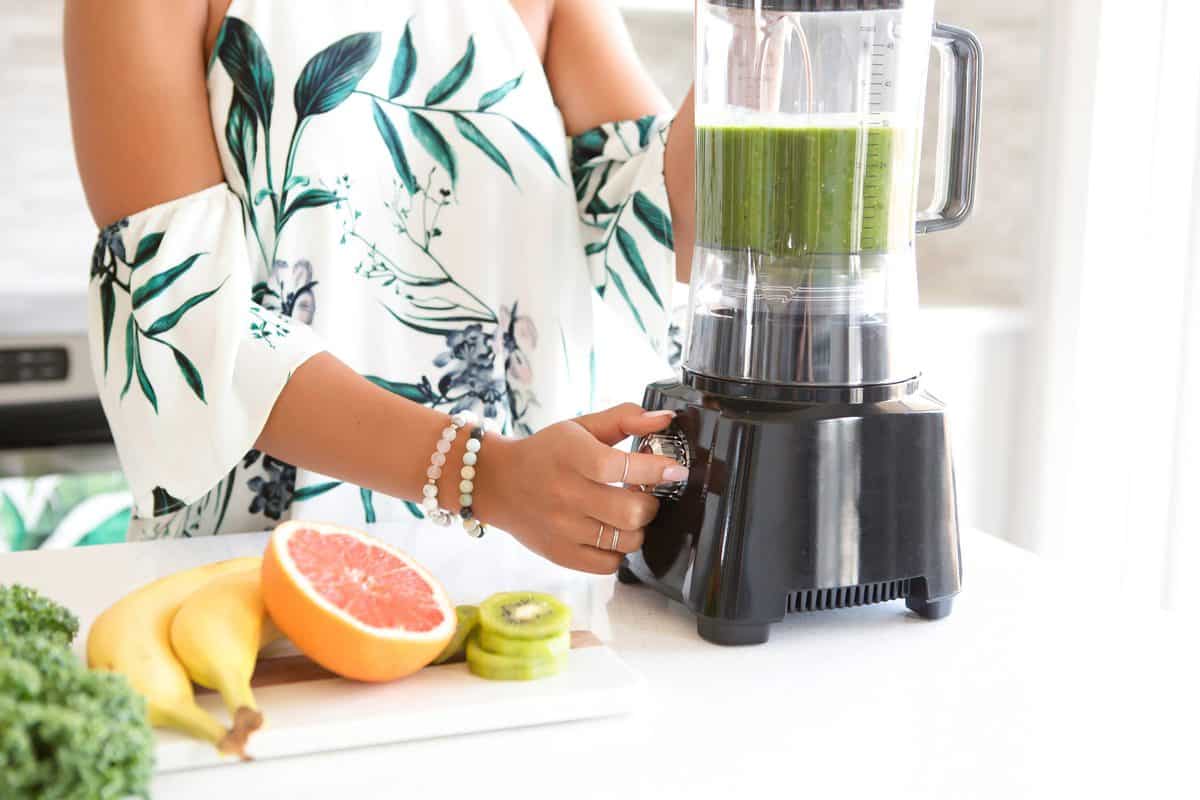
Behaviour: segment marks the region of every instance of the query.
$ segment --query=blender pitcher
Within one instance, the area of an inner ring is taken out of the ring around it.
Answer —
[[[861,386],[903,382],[919,374],[913,343],[917,303],[914,235],[954,227],[968,216],[973,198],[978,140],[980,46],[972,33],[933,22],[934,0],[698,0],[696,18],[696,242],[684,363],[687,370],[712,378],[805,386]],[[917,198],[927,73],[931,43],[942,54],[940,139],[934,207],[918,212]]]

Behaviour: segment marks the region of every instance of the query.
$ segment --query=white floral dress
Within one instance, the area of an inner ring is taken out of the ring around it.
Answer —
[[[207,74],[212,118],[226,180],[221,184],[138,213],[101,231],[92,263],[90,325],[94,369],[136,510],[128,538],[139,539],[260,530],[293,516],[351,523],[405,520],[415,540],[447,540],[446,530],[426,525],[417,506],[295,467],[251,449],[290,373],[314,353],[329,351],[382,388],[440,410],[472,409],[516,436],[609,402],[639,399],[642,384],[666,372],[674,259],[662,165],[668,122],[654,117],[610,124],[568,140],[530,37],[506,0],[362,0],[298,5],[277,0],[232,0]]]

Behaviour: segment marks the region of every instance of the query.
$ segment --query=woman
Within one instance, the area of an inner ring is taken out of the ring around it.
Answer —
[[[664,102],[639,65],[617,11],[601,0],[365,0],[295,3],[278,0],[67,0],[66,57],[77,159],[93,215],[102,228],[91,268],[92,364],[136,506],[130,539],[262,529],[289,515],[366,522],[463,514],[456,531],[413,523],[424,538],[497,526],[536,554],[573,570],[611,574],[624,553],[637,549],[657,506],[650,494],[613,487],[677,480],[682,468],[669,460],[614,450],[620,439],[663,429],[670,419],[627,404],[581,417],[610,382],[604,365],[617,362],[630,387],[664,363],[672,282],[687,277],[691,234],[693,131],[690,99],[669,127]],[[450,415],[466,410],[493,424],[483,438],[450,424]]]

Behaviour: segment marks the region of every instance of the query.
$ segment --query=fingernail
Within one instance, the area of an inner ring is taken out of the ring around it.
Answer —
[[[643,416],[647,418],[668,417],[675,417],[675,411],[668,409],[663,410],[649,411],[644,413]]]
[[[686,480],[689,474],[688,469],[680,465],[673,465],[665,469],[662,476],[663,482],[678,482]]]

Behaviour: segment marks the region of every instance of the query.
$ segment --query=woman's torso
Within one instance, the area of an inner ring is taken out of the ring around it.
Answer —
[[[517,436],[588,409],[595,389],[590,369],[592,304],[562,127],[527,20],[536,26],[540,2],[514,7],[504,0],[355,0],[338,4],[232,0],[216,29],[207,78],[213,127],[226,179],[248,210],[247,244],[257,255],[254,300],[313,327],[334,354],[382,387],[447,412],[468,408]],[[207,498],[171,514],[133,522],[132,536],[151,537],[260,529],[292,514],[363,522],[416,518],[414,507],[251,453]],[[235,80],[256,89],[269,129],[250,131]],[[278,335],[266,322],[260,336]]]

